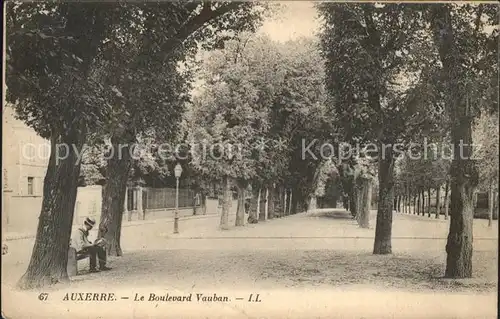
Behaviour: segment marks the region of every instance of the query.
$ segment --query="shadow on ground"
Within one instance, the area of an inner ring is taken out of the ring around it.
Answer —
[[[442,279],[445,261],[443,256],[436,256],[429,258],[405,254],[389,255],[374,255],[370,253],[359,253],[326,251],[319,254],[315,251],[305,251],[303,256],[293,263],[289,263],[285,260],[278,260],[271,262],[271,269],[278,269],[274,275],[289,278],[296,286],[307,282],[312,284],[325,283],[334,286],[363,285],[371,285],[409,290],[446,290],[455,292],[460,291],[492,291],[497,289],[495,272],[490,270],[485,261],[493,261],[496,257],[493,252],[475,252],[473,267],[475,271],[474,278],[462,280]]]
[[[497,261],[494,252],[483,251],[474,253],[474,279],[456,280],[443,279],[445,258],[444,254],[424,255],[416,254],[374,255],[369,252],[335,251],[327,250],[283,251],[267,251],[263,250],[239,252],[235,251],[173,250],[157,250],[155,251],[136,251],[127,253],[124,257],[116,258],[112,261],[113,271],[91,276],[84,275],[75,277],[74,284],[84,284],[101,283],[115,287],[125,283],[129,285],[145,286],[161,283],[174,287],[198,287],[215,288],[232,286],[245,287],[277,288],[343,287],[362,285],[368,285],[380,289],[389,288],[402,289],[408,291],[427,291],[431,290],[455,292],[490,292],[496,289],[496,271],[492,271],[490,266]]]
[[[351,220],[353,219],[351,214],[345,211],[337,210],[333,211],[328,211],[322,212],[324,211],[314,212],[310,212],[305,215],[308,217],[315,217],[333,219],[342,219]]]

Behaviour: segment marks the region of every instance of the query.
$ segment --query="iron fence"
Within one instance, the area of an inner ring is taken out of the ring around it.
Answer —
[[[172,188],[143,188],[143,207],[145,210],[166,209],[175,209],[176,189]],[[179,189],[179,199],[178,208],[186,208],[201,205],[198,197],[193,190],[189,189]]]

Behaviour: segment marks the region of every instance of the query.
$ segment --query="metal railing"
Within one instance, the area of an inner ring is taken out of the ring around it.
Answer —
[[[148,210],[171,209],[175,209],[176,192],[175,188],[143,188],[142,194],[143,198],[143,209]],[[179,189],[179,199],[178,208],[187,208],[195,206],[200,206],[199,196],[197,196],[193,190],[189,189]]]

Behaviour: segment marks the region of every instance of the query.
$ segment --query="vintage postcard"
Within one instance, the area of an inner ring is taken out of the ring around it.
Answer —
[[[499,6],[496,2],[288,1],[8,1],[4,4],[2,142],[2,244],[1,311],[4,318],[413,318],[497,318],[499,159],[498,59]]]

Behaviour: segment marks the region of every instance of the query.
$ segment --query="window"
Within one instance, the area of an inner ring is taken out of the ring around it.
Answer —
[[[28,195],[34,195],[34,177],[28,177],[28,185],[27,192],[28,190]]]

